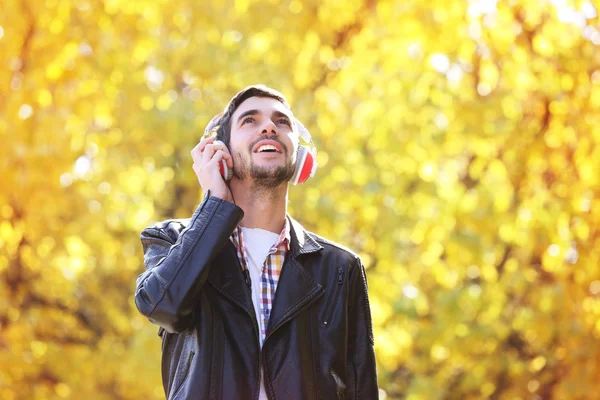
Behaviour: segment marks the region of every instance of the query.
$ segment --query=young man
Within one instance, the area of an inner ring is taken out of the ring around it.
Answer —
[[[261,85],[246,87],[232,99],[222,115],[213,120],[207,129],[215,128],[218,137],[204,138],[191,152],[194,170],[206,196],[190,219],[165,221],[143,231],[141,235],[146,271],[138,277],[135,302],[140,313],[159,326],[163,342],[162,377],[167,399],[328,399],[378,399],[378,393],[373,338],[365,272],[359,257],[350,251],[307,231],[286,213],[288,184],[303,161],[297,156],[301,125],[294,117],[283,94]],[[219,167],[223,160],[234,171],[230,182],[224,179]]]

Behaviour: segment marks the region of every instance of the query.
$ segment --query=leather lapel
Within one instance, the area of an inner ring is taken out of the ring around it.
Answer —
[[[267,337],[283,324],[291,319],[305,306],[324,293],[323,287],[312,279],[303,268],[298,261],[291,257],[287,258],[282,269],[271,314],[269,318]]]
[[[229,240],[224,248],[215,258],[212,262],[212,266],[208,279],[209,283],[219,292],[242,308],[255,320],[255,314],[251,299],[236,252],[234,245]]]
[[[301,257],[304,254],[316,252],[323,249],[318,243],[308,235],[301,225],[291,218],[289,218],[291,225],[291,249],[286,256],[277,288],[267,330],[267,337],[283,324],[291,319],[306,306],[311,303],[317,298],[324,293],[323,287],[313,279],[313,278],[304,268],[302,264],[305,258]]]

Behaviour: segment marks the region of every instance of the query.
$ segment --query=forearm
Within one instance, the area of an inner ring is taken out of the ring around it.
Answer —
[[[163,257],[153,257],[150,253],[151,265],[147,265],[147,271],[138,278],[135,300],[138,310],[156,324],[161,326],[170,332],[177,332],[186,328],[199,300],[201,290],[208,277],[210,262],[223,247],[244,214],[242,210],[233,204],[212,196],[205,199],[195,212],[188,225],[179,235],[175,243],[169,246],[157,244],[165,234],[153,228],[146,229],[142,235],[142,243]]]

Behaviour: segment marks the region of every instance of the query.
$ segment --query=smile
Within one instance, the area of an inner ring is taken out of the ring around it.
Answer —
[[[275,140],[266,139],[258,141],[253,147],[252,152],[257,153],[283,153],[282,144]]]
[[[257,151],[258,153],[265,152],[277,152],[277,150],[275,146],[271,145],[263,145],[259,147]]]

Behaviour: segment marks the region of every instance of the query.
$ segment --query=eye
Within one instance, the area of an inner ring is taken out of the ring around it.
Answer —
[[[291,127],[291,125],[289,121],[290,120],[284,119],[280,119],[277,123],[284,124]]]
[[[250,123],[254,122],[254,118],[250,117],[246,117],[242,122],[242,126],[243,125],[247,123]]]

